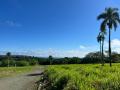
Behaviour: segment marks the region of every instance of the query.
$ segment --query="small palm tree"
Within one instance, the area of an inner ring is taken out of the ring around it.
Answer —
[[[52,58],[51,54],[49,57],[50,65],[52,65],[53,56]]]
[[[105,36],[103,36],[107,33],[103,32],[100,32],[97,38],[98,43],[100,43],[100,54],[102,61],[102,66],[104,66],[104,49],[103,46],[104,48],[104,44]]]
[[[108,26],[109,30],[109,54],[110,66],[112,66],[111,53],[111,31],[113,28],[114,26],[115,31],[118,25],[118,22],[120,25],[120,20],[118,10],[117,8],[113,8],[109,7],[110,8],[105,8],[105,11],[98,16],[97,18],[98,20],[102,19],[103,20],[101,24],[101,31],[105,31],[107,28]]]
[[[101,58],[101,41],[100,32],[97,37],[97,41],[100,45],[100,54],[99,52]]]
[[[11,54],[12,53],[8,52],[6,54],[8,62],[8,68],[10,65],[10,60]]]
[[[101,44],[102,46],[101,42],[102,44],[101,40],[102,42],[100,34],[100,32],[97,37],[97,41],[100,45],[100,52],[99,53],[100,57],[102,57],[101,53],[102,49],[101,51]]]

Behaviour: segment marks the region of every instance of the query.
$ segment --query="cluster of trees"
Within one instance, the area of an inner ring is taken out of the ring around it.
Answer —
[[[90,63],[88,64],[92,63],[92,64],[96,63],[100,63],[102,62],[100,52],[91,52],[87,54],[84,58],[73,57],[71,58],[67,57],[61,58],[55,58],[51,56],[47,57],[49,58],[35,57],[31,56],[15,55],[11,55],[11,53],[9,52],[5,55],[0,55],[0,66],[6,66],[8,67],[13,66],[17,67],[15,66],[21,66],[36,65],[49,65],[64,64],[86,64]],[[111,55],[112,61],[114,63],[119,63],[120,61],[120,54],[119,54],[115,52],[114,51]],[[103,58],[105,63],[108,63],[109,61],[109,54],[107,50],[104,55],[103,53],[104,58]]]
[[[108,51],[109,53],[108,52],[109,56],[108,54],[109,58],[110,66],[112,66],[112,58],[111,43],[111,30],[114,28],[115,31],[118,25],[119,23],[120,25],[120,19],[118,11],[118,8],[114,8],[108,7],[110,8],[105,8],[105,11],[98,16],[97,19],[98,20],[102,20],[102,22],[100,26],[100,30],[99,34],[97,38],[97,40],[100,44],[100,54],[102,62],[101,60],[101,62],[103,66],[105,61],[104,60],[104,53],[103,49],[105,37],[105,35],[107,31],[108,28],[109,37],[108,40],[109,38],[108,42],[109,42],[108,48],[109,47]]]
[[[15,66],[15,67],[18,66],[25,66],[32,65],[36,65],[38,61],[37,62],[37,57],[26,56],[20,55],[11,55],[11,53],[9,52],[7,53],[5,54],[7,55],[0,55],[0,66],[6,66],[4,67],[8,66],[6,67]]]
[[[7,53],[5,54],[7,55],[0,55],[0,66],[6,66],[4,67],[8,66],[7,67],[13,66],[17,67],[15,66],[21,66],[36,65],[46,65],[61,64],[76,64],[81,62],[81,59],[77,57],[69,58],[68,57],[62,58],[54,58],[51,56],[47,57],[49,58],[35,57],[31,56],[17,55],[11,55],[11,53],[9,52]]]
[[[87,54],[81,61],[81,63],[87,63],[85,64],[90,63],[94,63],[92,64],[97,63],[102,63],[103,65],[103,61],[102,61],[100,52],[91,52]],[[111,55],[112,63],[120,63],[120,54],[116,53],[117,52],[112,52]],[[105,63],[109,63],[109,52],[107,51],[105,51],[103,55],[104,64]]]

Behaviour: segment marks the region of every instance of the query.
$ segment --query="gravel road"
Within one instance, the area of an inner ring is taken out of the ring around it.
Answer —
[[[36,90],[37,88],[37,82],[39,81],[42,71],[40,68],[37,68],[33,71],[25,74],[14,76],[15,77],[1,78],[0,81],[0,90]]]

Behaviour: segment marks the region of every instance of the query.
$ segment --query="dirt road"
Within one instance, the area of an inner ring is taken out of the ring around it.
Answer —
[[[37,82],[39,81],[41,74],[43,70],[39,69],[41,68],[37,68],[33,71],[25,74],[14,76],[15,77],[1,78],[0,81],[0,90],[36,90],[37,86]]]

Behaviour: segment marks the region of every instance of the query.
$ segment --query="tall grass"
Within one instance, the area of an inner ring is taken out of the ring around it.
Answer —
[[[113,64],[113,67],[109,67],[109,65],[102,66],[97,64],[96,65],[86,64],[88,65],[83,64],[85,65],[81,64],[83,65],[59,65],[49,66],[45,72],[45,77],[46,75],[49,82],[50,82],[50,86],[48,90],[120,90],[120,64]]]

